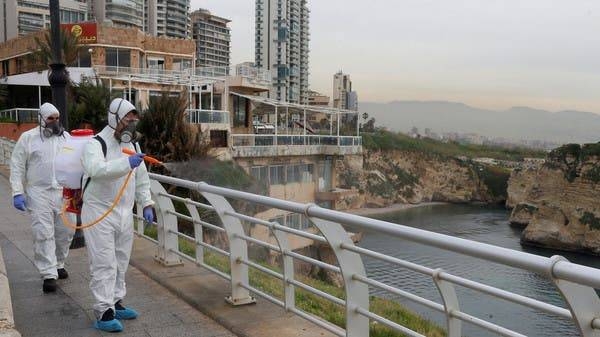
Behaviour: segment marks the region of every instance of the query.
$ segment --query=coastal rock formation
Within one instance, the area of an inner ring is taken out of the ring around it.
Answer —
[[[337,178],[338,186],[345,188],[358,190],[364,199],[364,207],[382,207],[397,203],[417,203],[435,201],[458,203],[477,202],[493,202],[504,201],[507,196],[496,194],[484,177],[490,168],[465,159],[451,158],[444,158],[411,151],[366,151],[362,170],[352,167],[341,159],[336,163],[339,174]],[[505,176],[503,184],[499,189],[505,193],[508,172],[501,172]]]
[[[509,181],[507,206],[515,205],[510,218],[511,223],[526,226],[521,239],[523,243],[565,250],[587,252],[600,255],[600,144],[588,144],[581,146],[577,144],[569,144],[554,150],[549,154],[544,164],[540,168],[514,172]]]

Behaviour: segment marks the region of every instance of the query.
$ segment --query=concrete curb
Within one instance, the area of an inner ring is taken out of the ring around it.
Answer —
[[[9,285],[6,269],[3,258],[1,249],[0,251],[0,337],[21,337],[20,333],[14,329],[14,320],[12,308],[12,304]]]

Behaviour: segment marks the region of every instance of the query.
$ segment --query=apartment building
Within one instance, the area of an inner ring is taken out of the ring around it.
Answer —
[[[48,28],[50,24],[49,0],[0,0],[0,42],[2,42],[43,29]],[[62,0],[60,3],[60,18],[62,23],[82,22],[88,19],[88,6],[85,0]]]
[[[309,54],[309,11],[306,0],[256,0],[256,9],[255,60],[258,67],[271,71],[273,75],[273,85],[269,93],[270,98],[285,102],[307,104],[308,100]]]
[[[230,51],[231,45],[230,28],[228,27],[229,19],[224,18],[211,14],[211,12],[205,9],[201,9],[194,11],[191,15],[192,35],[196,43],[196,65],[199,67],[216,67],[229,68],[230,64]]]

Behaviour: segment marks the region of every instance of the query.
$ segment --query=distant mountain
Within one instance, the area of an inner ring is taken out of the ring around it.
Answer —
[[[440,101],[394,101],[389,103],[361,103],[359,107],[361,112],[367,112],[370,117],[375,117],[377,126],[385,126],[392,130],[407,132],[414,126],[422,132],[425,128],[429,128],[434,132],[440,133],[444,132],[475,133],[485,136],[494,137],[502,137],[515,140],[541,140],[562,143],[577,143],[596,142],[600,141],[600,114],[578,111],[565,111],[553,112],[525,107],[514,107],[504,111],[499,111],[476,108],[460,103]]]

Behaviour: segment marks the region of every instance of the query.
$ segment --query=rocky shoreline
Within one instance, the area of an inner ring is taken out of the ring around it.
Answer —
[[[548,155],[544,164],[537,167],[513,171],[509,180],[507,206],[512,209],[510,220],[511,224],[524,227],[521,239],[522,244],[568,251],[600,255],[600,144],[569,144],[551,151]]]

